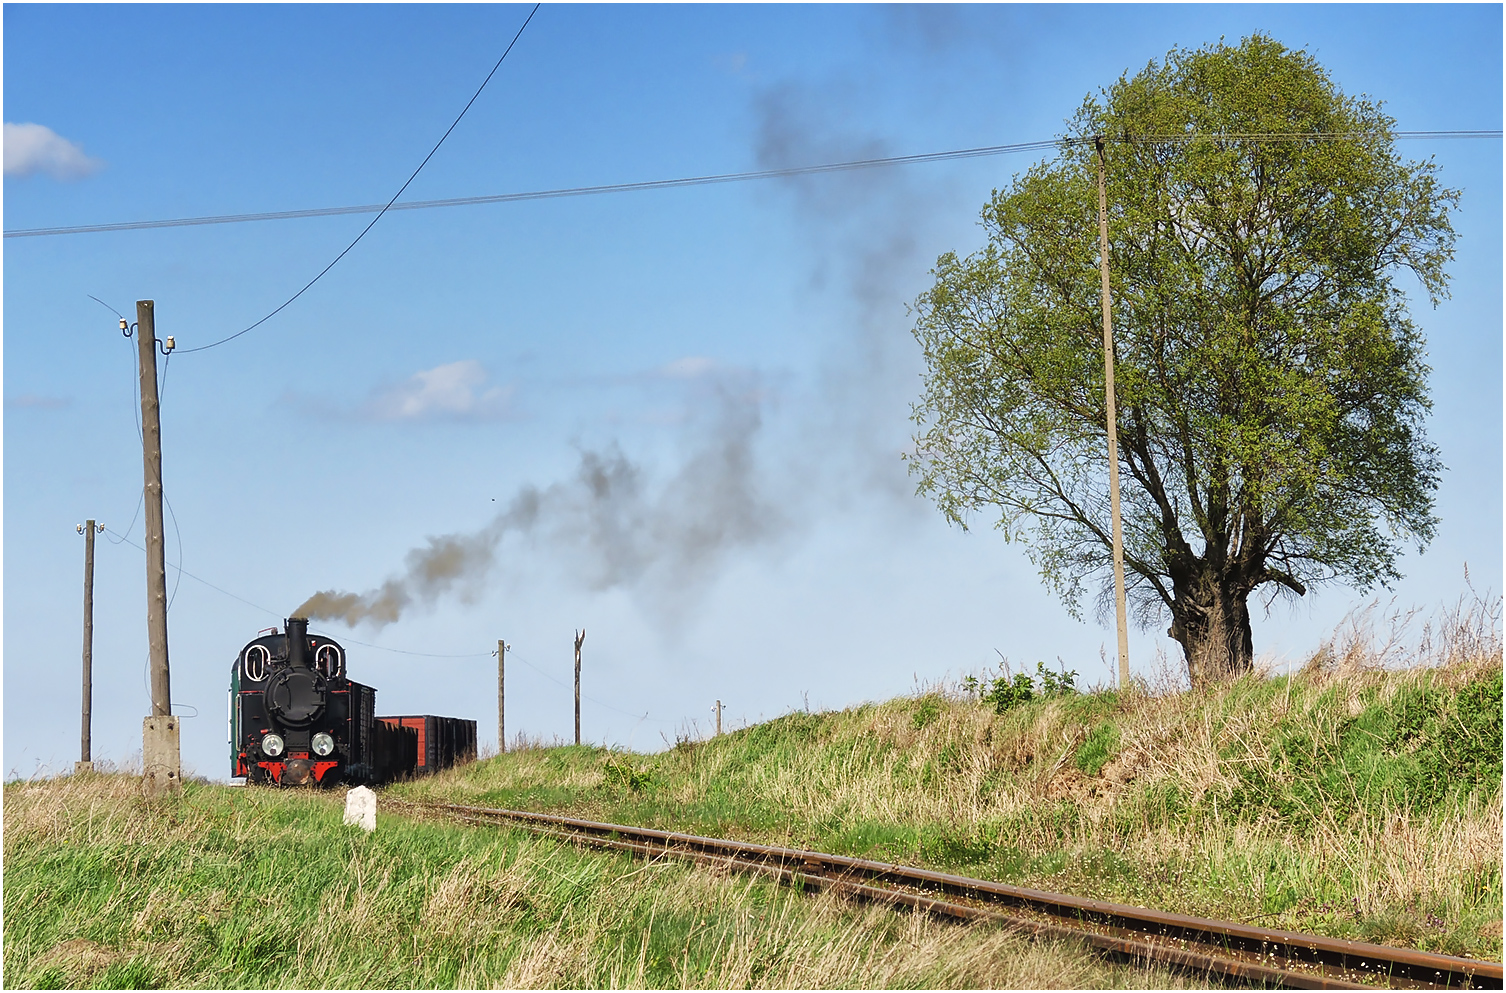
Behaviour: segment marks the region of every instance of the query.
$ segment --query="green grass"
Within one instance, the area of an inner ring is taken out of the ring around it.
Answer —
[[[1382,669],[1356,651],[1320,653],[1301,673],[1176,693],[1090,693],[1031,700],[1007,710],[945,691],[827,713],[799,713],[652,755],[585,747],[526,748],[386,791],[388,800],[430,798],[558,812],[898,861],[1126,903],[1500,960],[1502,911],[1502,679],[1499,639],[1433,667]],[[7,987],[921,987],[1197,985],[1202,980],[1113,966],[1070,946],[1032,944],[986,927],[962,927],[827,897],[809,898],[766,880],[576,849],[520,832],[409,819],[386,802],[375,835],[342,826],[338,795],[187,784],[181,798],[146,803],[130,777],[93,775],[4,787],[4,977]]]
[[[1168,910],[1498,959],[1501,953],[1501,666],[1499,654],[1402,671],[1319,661],[1300,674],[1273,678],[1253,675],[1226,686],[1165,695],[1094,693],[1031,701],[999,714],[984,703],[939,693],[827,713],[794,713],[706,741],[686,741],[660,754],[643,755],[586,747],[529,748],[393,790],[400,795],[557,812],[897,861]]]
[[[678,861],[647,863],[621,854],[584,851],[520,831],[425,822],[381,810],[375,834],[342,825],[339,795],[187,783],[181,797],[146,802],[132,777],[95,775],[5,786],[4,980],[8,988],[221,988],[760,987],[915,988],[1167,986],[1198,980],[1105,963],[1073,945],[1036,945],[990,927],[956,925],[825,896],[809,897],[761,876],[724,876]],[[632,791],[630,775],[609,788]],[[583,750],[562,757],[573,764],[590,753]]]

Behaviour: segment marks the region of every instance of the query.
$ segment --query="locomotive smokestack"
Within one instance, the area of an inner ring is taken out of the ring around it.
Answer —
[[[289,665],[296,667],[309,667],[308,652],[308,619],[301,617],[292,617],[285,620]]]

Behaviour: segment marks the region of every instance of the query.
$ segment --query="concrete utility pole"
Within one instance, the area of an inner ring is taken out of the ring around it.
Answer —
[[[581,671],[581,648],[586,636],[586,631],[582,629],[576,633],[574,645],[575,653],[575,675],[574,688],[575,694],[574,705],[575,727],[575,744],[579,745],[581,740],[580,699]]]
[[[153,796],[182,788],[178,721],[172,716],[168,650],[160,422],[156,357],[159,344],[155,336],[154,301],[137,301],[137,336],[143,446],[146,535],[147,607],[152,714],[143,724],[144,792]],[[172,349],[170,337],[164,353]]]
[[[1095,139],[1098,161],[1099,229],[1103,335],[1104,346],[1107,439],[1110,471],[1110,491],[1115,602],[1118,648],[1119,686],[1126,689],[1129,683],[1129,661],[1120,502],[1120,483],[1117,441],[1117,421],[1110,300],[1109,255],[1106,189],[1105,138],[1099,135]]]
[[[101,532],[105,528],[89,518],[83,525],[77,526],[76,530],[85,537],[84,604],[82,662],[81,749],[81,760],[75,764],[75,774],[93,771],[91,747],[92,715],[92,665],[94,553],[96,528]]]
[[[505,737],[505,669],[504,665],[505,653],[508,648],[504,641],[499,639],[497,645],[498,668],[497,673],[497,716],[498,738],[498,754],[506,752]]]

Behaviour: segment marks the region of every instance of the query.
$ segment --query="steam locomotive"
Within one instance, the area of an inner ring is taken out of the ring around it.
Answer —
[[[231,670],[229,716],[232,776],[254,783],[272,783],[283,786],[377,785],[434,771],[476,759],[476,721],[427,715],[375,716],[375,688],[347,679],[345,649],[329,637],[309,634],[307,618],[286,618],[283,634],[274,629],[248,643],[239,653]]]

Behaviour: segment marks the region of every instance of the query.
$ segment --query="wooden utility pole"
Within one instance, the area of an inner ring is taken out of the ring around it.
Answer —
[[[716,735],[719,736],[722,734],[722,702],[717,700],[714,707],[716,724]]]
[[[75,774],[93,771],[91,744],[92,718],[92,667],[94,555],[96,527],[102,532],[104,525],[97,525],[92,518],[75,529],[85,537],[85,554],[83,600],[84,604],[82,660],[81,749],[81,759],[75,765]]]
[[[502,754],[506,750],[505,739],[505,668],[504,663],[507,646],[504,641],[499,639],[497,645],[498,668],[497,673],[497,716],[498,738],[498,753]]]
[[[581,650],[586,634],[586,630],[582,629],[576,632],[574,646],[575,654],[575,673],[574,688],[575,744],[579,745],[581,740],[580,699],[581,671]]]
[[[168,651],[160,421],[156,357],[159,344],[155,336],[154,301],[137,301],[137,337],[144,466],[144,496],[146,531],[147,608],[152,714],[143,724],[144,789],[150,795],[181,789],[181,771],[178,721],[172,717]]]
[[[1127,689],[1129,682],[1129,661],[1120,502],[1120,482],[1117,443],[1117,423],[1110,299],[1109,254],[1106,189],[1105,138],[1098,135],[1095,139],[1098,162],[1099,229],[1103,340],[1106,384],[1106,421],[1110,476],[1110,491],[1113,561],[1118,652],[1119,686]]]

